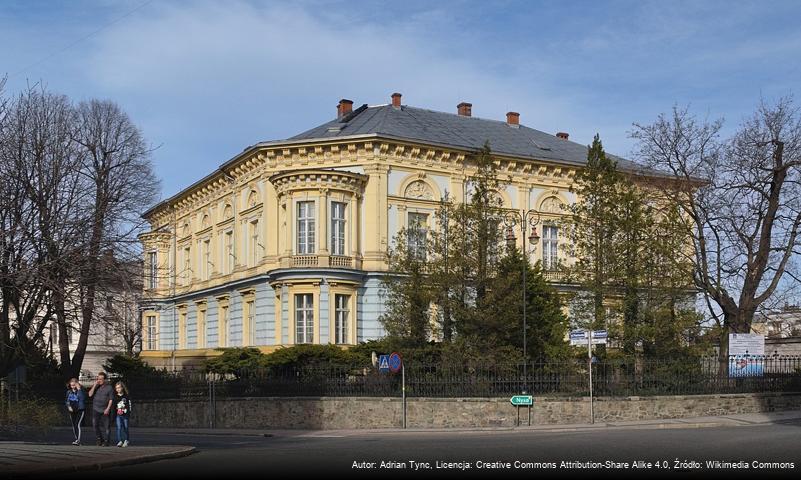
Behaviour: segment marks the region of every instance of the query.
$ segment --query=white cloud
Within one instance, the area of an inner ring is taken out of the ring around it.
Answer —
[[[558,124],[565,130],[568,101],[530,77],[524,80],[489,69],[476,55],[453,56],[441,48],[440,15],[417,16],[413,23],[398,22],[390,28],[363,22],[349,22],[346,17],[284,5],[258,8],[244,2],[194,4],[192,9],[161,5],[97,37],[88,65],[91,81],[104,90],[134,97],[155,106],[151,109],[142,107],[147,131],[171,132],[160,155],[177,153],[173,148],[176,137],[189,142],[227,141],[232,137],[240,143],[224,157],[213,160],[215,166],[253,142],[284,137],[302,131],[332,117],[339,97],[351,98],[357,103],[388,103],[390,93],[399,90],[410,105],[452,111],[460,100],[473,101],[475,115],[501,119],[509,109],[521,112],[525,123],[541,128]]]
[[[167,195],[190,183],[254,142],[291,136],[333,117],[336,101],[344,96],[358,103],[388,103],[390,92],[401,91],[407,104],[452,112],[459,101],[472,101],[474,115],[503,120],[506,110],[520,111],[522,123],[549,132],[568,131],[576,141],[587,143],[599,131],[609,152],[626,155],[632,143],[625,137],[632,121],[646,122],[675,103],[691,102],[715,116],[728,115],[736,119],[753,106],[761,91],[769,94],[792,83],[800,66],[799,37],[778,20],[792,17],[792,5],[776,5],[768,12],[757,2],[728,11],[722,4],[667,6],[657,2],[614,6],[589,4],[545,5],[540,4],[453,2],[432,4],[410,0],[403,7],[321,0],[300,3],[196,2],[153,2],[106,29],[25,73],[26,78],[43,79],[51,88],[78,98],[101,96],[120,101],[155,144],[164,145],[154,155]],[[55,11],[33,8],[20,14],[0,12],[0,43],[18,46],[0,51],[0,61],[11,72],[116,18],[129,7],[103,2]]]

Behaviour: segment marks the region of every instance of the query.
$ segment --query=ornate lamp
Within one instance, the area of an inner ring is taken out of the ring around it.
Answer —
[[[537,232],[537,229],[535,225],[532,225],[532,228],[531,233],[528,238],[530,244],[534,246],[536,246],[541,238]]]
[[[516,237],[513,230],[513,227],[509,226],[508,228],[507,226],[507,231],[505,239],[506,240],[507,246],[509,249],[513,249],[515,247],[516,243]]]

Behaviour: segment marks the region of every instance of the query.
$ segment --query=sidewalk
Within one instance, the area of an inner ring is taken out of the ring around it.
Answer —
[[[0,442],[0,470],[5,478],[20,478],[28,476],[38,476],[55,473],[105,469],[110,467],[150,462],[163,459],[183,457],[193,453],[196,448],[188,446],[159,446],[155,447],[143,446],[132,446],[127,448],[61,445],[42,444],[19,442]]]
[[[669,419],[657,419],[621,422],[599,422],[594,423],[539,425],[512,427],[433,428],[351,429],[323,430],[224,429],[151,428],[139,427],[139,431],[153,434],[174,435],[221,435],[283,437],[339,437],[360,435],[418,433],[495,432],[511,432],[520,431],[545,433],[611,429],[674,429],[751,426],[778,423],[801,424],[801,410],[773,412]]]

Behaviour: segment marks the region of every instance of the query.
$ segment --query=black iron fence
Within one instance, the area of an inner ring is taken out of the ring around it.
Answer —
[[[125,379],[132,396],[137,399],[216,398],[252,397],[323,396],[388,397],[401,395],[401,374],[379,373],[376,368],[353,369],[317,366],[312,368],[276,368],[238,372],[234,375],[223,375],[194,371]],[[751,362],[760,368],[737,373],[733,367],[722,368],[717,358],[648,359],[603,360],[592,364],[593,392],[595,396],[634,396],[769,392],[801,392],[801,356],[750,357]],[[525,367],[521,364],[479,365],[438,365],[407,363],[405,367],[406,396],[411,397],[504,397],[525,391],[537,396],[589,396],[588,361],[577,360],[560,362],[531,362]],[[63,399],[64,386],[57,381],[40,379],[24,386],[25,395],[34,394],[40,397]]]
[[[630,396],[801,391],[801,356],[768,357],[750,357],[760,367],[742,374],[721,366],[717,358],[607,360],[593,363],[593,388],[595,396]],[[129,388],[137,398],[181,398],[202,397],[213,393],[217,398],[279,396],[401,396],[401,374],[380,373],[374,368],[352,369],[319,366],[312,368],[288,368],[238,372],[238,375],[221,375],[191,372],[153,379],[128,379]],[[559,362],[534,362],[527,365],[515,364],[480,366],[408,364],[404,366],[406,395],[410,397],[502,397],[526,391],[534,395],[571,396],[589,395],[588,364],[585,360]]]

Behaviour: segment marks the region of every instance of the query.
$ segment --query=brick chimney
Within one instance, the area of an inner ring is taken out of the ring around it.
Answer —
[[[568,140],[569,136],[569,134],[565,132],[559,132],[555,134],[557,137],[564,140]]]
[[[350,114],[352,111],[353,101],[346,99],[341,99],[337,106],[337,118],[341,118],[346,115]]]
[[[511,126],[519,126],[519,120],[520,114],[517,112],[507,112],[506,117],[507,124]]]
[[[402,94],[396,92],[391,95],[391,102],[393,107],[396,108],[400,108],[401,106],[401,102]]]
[[[472,104],[467,102],[462,102],[457,105],[457,111],[458,115],[467,117],[471,117],[471,114]]]

